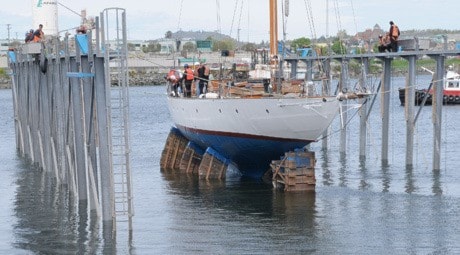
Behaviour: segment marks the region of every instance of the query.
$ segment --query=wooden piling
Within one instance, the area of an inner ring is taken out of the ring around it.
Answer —
[[[214,150],[208,147],[203,157],[198,170],[199,178],[208,180],[212,179],[217,180],[221,180],[225,179],[226,173],[228,166],[228,161]]]
[[[181,172],[186,173],[198,174],[198,170],[202,160],[204,152],[202,149],[192,142],[189,142],[184,150],[182,157],[180,161],[180,165],[179,168]]]
[[[271,164],[271,168],[273,172],[273,177],[272,181],[274,188],[286,191],[314,191],[315,189],[316,182],[314,169],[316,161],[314,152],[307,151],[301,150],[303,151],[286,152],[284,157],[280,160],[273,160]]]
[[[164,147],[160,161],[160,166],[161,170],[173,170],[180,169],[180,165],[182,157],[188,142],[187,138],[186,138],[180,133],[178,129],[172,128],[169,134]]]

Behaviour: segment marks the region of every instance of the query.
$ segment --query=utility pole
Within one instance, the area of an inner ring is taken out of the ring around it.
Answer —
[[[7,37],[8,41],[8,45],[10,42],[10,34],[11,24],[5,24],[7,25],[8,35],[8,39]]]

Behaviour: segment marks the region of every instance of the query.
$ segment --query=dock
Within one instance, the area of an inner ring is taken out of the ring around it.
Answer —
[[[104,10],[96,20],[95,28],[83,34],[67,35],[62,39],[53,37],[46,41],[24,44],[18,49],[8,52],[8,63],[11,70],[17,152],[33,165],[46,172],[54,182],[66,192],[70,192],[76,202],[68,206],[84,208],[102,220],[104,229],[111,237],[119,225],[127,223],[126,228],[132,232],[133,202],[130,167],[129,122],[129,101],[127,71],[126,13],[124,9],[110,8]],[[113,72],[117,73],[117,86],[112,86],[109,75]]]

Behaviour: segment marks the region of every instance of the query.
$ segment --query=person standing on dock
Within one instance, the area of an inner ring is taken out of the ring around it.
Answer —
[[[43,40],[44,40],[43,24],[39,24],[39,28],[33,33],[33,42],[39,42]]]
[[[209,68],[204,64],[206,63],[202,63],[201,65],[200,63],[200,67],[197,71],[198,78],[199,82],[199,89],[198,96],[202,94],[206,93],[208,81],[209,81]]]
[[[390,24],[390,28],[389,32],[391,44],[390,42],[390,48],[392,52],[397,52],[398,50],[398,39],[400,35],[400,31],[397,25],[392,21],[390,21],[389,24]]]
[[[381,53],[388,51],[386,50],[390,51],[390,37],[388,31],[385,36],[379,35],[379,42],[378,51]]]
[[[192,83],[194,80],[194,71],[190,68],[188,64],[185,64],[184,67],[184,73],[183,78],[185,87],[184,96],[187,97],[191,97],[191,91]]]
[[[33,41],[34,37],[34,30],[32,29],[30,29],[29,32],[26,33],[25,39],[25,43],[28,43]]]

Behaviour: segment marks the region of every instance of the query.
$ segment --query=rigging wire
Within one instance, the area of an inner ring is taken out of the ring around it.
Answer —
[[[248,13],[247,20],[247,24],[248,28],[247,33],[247,42],[249,42],[250,34],[249,26],[250,22],[250,10],[249,1],[247,1],[247,12],[248,10],[247,15]]]
[[[217,28],[216,28],[219,34],[220,32],[221,34],[221,25],[220,10],[220,1],[218,0],[216,0],[217,20]]]
[[[232,22],[231,23],[229,36],[231,37],[232,36],[234,21],[235,21],[236,11],[238,7],[239,0],[237,0],[235,3],[233,14],[232,18]]]
[[[183,1],[185,0],[181,0],[180,4],[179,17],[178,21],[177,30],[178,31],[180,30],[180,26],[182,13]]]
[[[240,41],[240,34],[241,22],[243,10],[244,2],[244,0],[241,0],[240,14],[239,16],[237,30],[237,39],[239,43]]]
[[[233,10],[232,23],[230,23],[230,32],[229,36],[232,37],[233,29],[233,23],[235,22],[236,10],[238,8],[238,4],[239,0],[236,0],[235,3],[235,7],[233,7]]]
[[[356,35],[358,33],[358,29],[356,19],[355,11],[353,3],[353,0],[350,0],[351,4],[352,11],[354,24],[355,28],[355,31],[354,31]]]
[[[59,2],[57,2],[57,4],[63,7],[73,13],[82,18],[82,15],[73,10]]]
[[[282,10],[283,16],[282,14],[283,28],[283,38],[284,42],[286,40],[287,30],[287,24],[289,13],[289,0],[285,0],[287,1],[282,2]]]
[[[63,7],[74,14],[80,17],[81,18],[83,18],[83,16],[70,8],[57,1],[56,3],[59,5]],[[68,28],[63,30],[58,31],[58,33],[66,32],[71,30],[78,29],[79,26],[75,26],[77,27]]]
[[[311,5],[311,1],[309,0],[304,0],[305,5],[307,12],[307,22],[309,23],[310,31],[312,36],[310,37],[315,38],[316,38],[316,34],[315,27],[313,19],[313,14]]]
[[[343,37],[343,33],[341,33],[342,31],[340,15],[338,0],[333,1],[334,7],[336,18],[337,27],[339,34],[338,32],[338,36],[340,44],[341,51],[342,53],[344,52]]]

